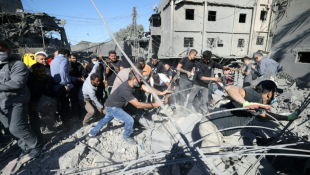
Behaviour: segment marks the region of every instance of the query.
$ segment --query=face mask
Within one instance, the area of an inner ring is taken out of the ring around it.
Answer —
[[[92,61],[93,64],[96,64],[98,62],[96,61]]]
[[[7,52],[0,52],[0,61],[3,61],[7,59],[8,57],[8,56]]]
[[[275,96],[272,101],[269,103],[272,104],[275,102],[277,102],[275,101],[277,100]]]

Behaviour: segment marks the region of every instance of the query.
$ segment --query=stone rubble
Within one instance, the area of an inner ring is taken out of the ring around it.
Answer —
[[[60,131],[49,134],[45,134],[45,138],[51,142],[39,157],[29,162],[21,168],[18,174],[63,174],[72,173],[96,167],[108,167],[108,168],[92,170],[82,174],[92,175],[111,172],[124,168],[127,163],[152,154],[163,152],[169,153],[170,152],[180,151],[185,144],[168,118],[164,113],[162,109],[159,110],[155,109],[144,113],[140,116],[136,116],[142,126],[138,124],[134,126],[133,137],[138,144],[133,146],[123,141],[122,136],[124,129],[124,123],[120,122],[116,119],[112,120],[109,124],[102,128],[98,138],[85,139],[90,130],[98,123],[96,122],[84,127],[79,123],[75,123],[73,128],[69,131]],[[299,89],[296,85],[285,79],[278,79],[278,86],[285,91],[277,96],[277,102],[272,105],[272,112],[279,113],[291,113],[300,106],[306,96],[310,93],[309,89]],[[255,119],[251,125],[277,128],[279,132],[269,132],[259,129],[244,129],[238,133],[231,143],[235,145],[247,143],[251,145],[258,145],[257,136],[265,140],[276,136],[287,123],[286,121],[280,123],[267,121],[263,119]],[[310,106],[301,114],[302,118],[295,121],[288,130],[293,134],[281,138],[282,143],[294,143],[299,140],[308,140],[310,126],[309,122],[310,112]],[[180,125],[184,133],[190,133],[195,125],[199,122],[202,116],[194,111],[187,109],[181,112],[180,107],[176,105],[178,113],[175,117],[176,122]],[[182,163],[153,169],[151,174],[183,174],[191,168],[192,163]],[[245,162],[255,162],[254,158],[248,161],[246,157],[234,159],[233,164],[228,166],[222,162],[217,163],[217,167],[224,172],[231,173],[236,170],[234,166],[241,165],[243,166],[237,171],[242,174],[247,168],[251,166],[251,163],[245,164]],[[220,91],[216,91],[213,95],[214,100],[218,105],[227,102],[227,95]],[[1,159],[1,169],[11,160],[19,155],[19,151],[14,151],[9,157],[4,160]],[[143,161],[132,166],[133,167],[138,166],[144,163],[151,165],[153,161]],[[235,73],[234,80],[238,82],[242,82],[242,77]],[[192,141],[191,134],[185,134],[191,143]],[[50,170],[56,170],[58,169],[66,169],[64,170],[51,172]],[[9,147],[13,148],[16,147],[16,142]],[[255,167],[257,168],[262,167],[262,162]],[[269,166],[268,161],[265,161],[265,166]],[[271,165],[270,172],[275,172]],[[189,154],[179,155],[182,156],[189,157]],[[122,165],[111,167],[113,165],[121,164],[126,163]],[[178,147],[174,143],[179,141]],[[180,158],[171,156],[171,159]],[[4,151],[9,151],[9,148]]]

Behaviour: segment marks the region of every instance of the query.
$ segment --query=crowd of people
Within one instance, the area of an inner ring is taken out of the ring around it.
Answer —
[[[173,115],[177,115],[176,104],[180,107],[181,112],[185,108],[208,115],[212,103],[211,94],[216,90],[224,91],[230,95],[233,101],[216,110],[228,109],[239,106],[269,109],[268,105],[273,102],[278,91],[275,82],[269,81],[260,83],[255,90],[230,86],[232,79],[231,73],[240,69],[221,65],[212,59],[212,51],[203,51],[201,59],[196,59],[198,52],[194,49],[190,50],[188,56],[181,59],[175,69],[159,60],[157,55],[152,55],[150,62],[146,63],[143,57],[138,58],[133,67],[124,67],[122,61],[117,59],[116,51],[110,51],[107,58],[93,56],[90,63],[86,61],[82,64],[77,62],[77,55],[64,48],[54,52],[54,58],[48,59],[48,55],[43,51],[35,53],[36,63],[28,67],[21,61],[10,58],[11,49],[4,41],[0,41],[0,116],[1,126],[4,133],[0,132],[0,141],[4,144],[10,134],[18,139],[18,144],[22,150],[21,156],[28,154],[32,157],[36,157],[44,146],[45,142],[43,132],[53,132],[55,121],[60,120],[64,129],[69,130],[72,126],[72,119],[78,119],[84,127],[95,121],[100,121],[89,133],[87,139],[96,137],[102,127],[115,118],[125,123],[123,137],[128,144],[137,144],[131,136],[135,117],[138,111],[141,110],[160,107],[159,102],[151,95],[151,91],[144,83],[149,83],[151,87],[164,103],[170,106]],[[251,64],[251,58],[247,57],[243,58],[242,72],[244,76],[244,87],[251,85],[251,81],[264,74],[271,69],[275,75],[284,69],[281,65],[273,60],[267,58],[261,53],[255,53],[253,57],[257,64]],[[249,113],[242,113],[237,115],[233,112],[226,115],[233,115],[236,119],[231,122],[225,122],[222,118],[216,122],[210,121],[208,117],[203,118],[199,131],[202,136],[216,129],[220,129],[238,124],[247,124],[255,114]],[[38,112],[37,108],[43,99],[56,100],[57,112],[46,113]],[[297,118],[295,113],[288,117],[269,113],[273,117],[284,120],[292,120]],[[214,143],[217,138],[205,141],[201,144],[211,146],[219,143]],[[223,69],[223,75],[214,76],[214,68]],[[266,117],[265,113],[260,113],[261,117]],[[214,137],[223,137],[223,135],[214,135]]]

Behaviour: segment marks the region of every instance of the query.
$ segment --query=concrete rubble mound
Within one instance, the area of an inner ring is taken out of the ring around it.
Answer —
[[[18,174],[87,174],[91,175],[100,174],[114,174],[124,171],[124,174],[163,174],[167,175],[182,174],[186,174],[190,171],[194,164],[195,160],[190,153],[180,135],[162,109],[155,109],[147,111],[142,110],[135,118],[137,122],[134,128],[133,137],[137,144],[133,146],[126,143],[122,138],[124,124],[116,119],[112,120],[107,126],[103,127],[98,137],[86,140],[86,137],[89,132],[98,122],[82,127],[77,121],[71,130],[67,131],[62,130],[52,133],[45,133],[44,136],[49,142],[48,146],[39,157],[27,163],[26,166],[22,167]],[[269,121],[262,119],[255,119],[249,124],[252,126],[262,126],[275,129],[278,131],[270,131],[257,128],[245,128],[233,135],[228,146],[220,149],[220,155],[225,155],[220,158],[214,157],[213,163],[218,171],[224,174],[275,174],[279,172],[288,174],[297,172],[303,174],[309,167],[309,160],[305,157],[273,156],[259,156],[264,149],[264,145],[276,137],[281,132],[288,122]],[[296,86],[296,83],[286,79],[278,79],[277,82],[279,87],[283,89],[284,93],[277,95],[277,102],[272,105],[272,112],[280,114],[290,113],[301,106],[306,96],[310,93],[310,89],[301,89]],[[293,147],[297,149],[309,150],[309,146],[295,144],[301,142],[308,142],[309,139],[310,127],[309,119],[310,115],[310,106],[301,113],[302,118],[294,121],[287,130],[284,135],[278,142],[278,144],[293,144]],[[199,123],[203,115],[192,110],[186,109],[181,110],[181,106],[176,105],[178,114],[174,117],[188,141],[192,144],[200,138],[198,128]],[[1,169],[11,160],[18,156],[19,152],[16,140],[1,150],[0,165]],[[212,96],[216,104],[215,107],[228,102],[227,94],[217,90]],[[276,154],[281,154],[292,153],[304,155],[303,152],[292,151],[283,149],[265,149],[265,153]],[[234,82],[242,82],[242,77],[236,73],[234,76]],[[269,79],[274,75],[268,74],[257,81]],[[213,169],[209,167],[210,173],[217,174]],[[256,155],[247,155],[244,153],[258,153]],[[252,87],[259,82],[253,81]],[[200,146],[198,142],[194,147]],[[248,149],[253,149],[252,152]]]

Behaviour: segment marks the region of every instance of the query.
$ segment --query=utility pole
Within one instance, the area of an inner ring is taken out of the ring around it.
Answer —
[[[41,29],[42,35],[43,45],[44,49],[42,50],[46,51],[46,49],[44,37],[44,33],[42,28],[43,26],[42,27],[42,22],[40,18]]]
[[[137,14],[136,7],[133,7],[133,11],[132,16],[133,16],[132,21],[132,33],[133,33],[131,37],[132,38],[134,39],[135,57],[137,59],[138,56],[139,58],[138,42],[137,27],[136,21],[137,17]]]

